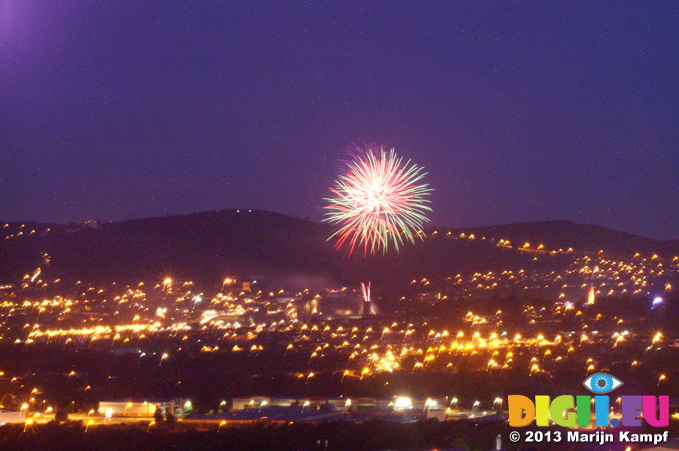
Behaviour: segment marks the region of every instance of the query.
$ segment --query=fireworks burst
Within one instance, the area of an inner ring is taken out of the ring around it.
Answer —
[[[324,221],[339,226],[329,240],[336,239],[335,248],[339,248],[347,244],[350,256],[357,247],[362,247],[364,255],[375,254],[380,248],[384,254],[392,244],[397,252],[406,240],[414,243],[414,237],[428,219],[425,215],[426,211],[431,211],[425,198],[432,191],[427,184],[417,183],[427,174],[408,160],[404,164],[393,148],[388,152],[381,146],[368,145],[365,150],[358,147],[350,153],[354,159],[347,162],[334,187],[330,188],[334,197],[325,199],[329,204],[324,207],[327,211]]]

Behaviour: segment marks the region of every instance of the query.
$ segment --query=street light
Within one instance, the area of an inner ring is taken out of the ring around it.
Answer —
[[[453,406],[457,407],[458,402],[458,398],[454,397],[455,398],[452,398],[450,405],[451,408],[453,408]]]
[[[198,303],[202,302],[202,297],[200,295],[196,295],[197,296],[194,296],[193,301],[194,303],[193,308],[195,311],[196,306]]]

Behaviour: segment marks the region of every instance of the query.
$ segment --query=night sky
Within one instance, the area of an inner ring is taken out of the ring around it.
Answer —
[[[564,219],[596,224],[660,239],[679,239],[679,4],[675,2],[502,2],[186,1],[107,1],[0,0],[0,221],[33,220],[52,222],[108,221],[228,208],[266,209],[320,221],[324,201],[348,146],[373,142],[387,146],[426,169],[432,189],[432,224],[439,226],[476,226],[550,219]]]

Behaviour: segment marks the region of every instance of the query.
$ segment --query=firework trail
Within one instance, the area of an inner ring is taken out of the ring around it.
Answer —
[[[414,235],[419,232],[424,222],[428,221],[425,213],[432,210],[426,204],[430,202],[424,198],[432,191],[427,184],[418,183],[426,175],[421,168],[407,161],[404,164],[393,148],[387,152],[383,146],[369,145],[364,149],[357,147],[351,151],[352,160],[344,163],[344,169],[331,189],[333,196],[326,199],[326,217],[322,220],[339,227],[328,240],[336,239],[335,248],[348,247],[350,256],[357,247],[363,249],[364,255],[373,254],[380,250],[385,254],[391,245],[398,251],[405,241],[414,242]]]

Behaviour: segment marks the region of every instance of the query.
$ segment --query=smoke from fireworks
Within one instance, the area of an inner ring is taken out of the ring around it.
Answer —
[[[432,191],[427,184],[418,183],[427,174],[408,160],[404,164],[393,148],[388,152],[381,146],[370,145],[363,149],[357,147],[350,153],[354,159],[345,163],[345,167],[332,188],[333,197],[325,199],[329,204],[324,207],[327,211],[324,221],[339,227],[329,239],[336,239],[335,249],[347,245],[351,256],[356,247],[362,247],[364,255],[374,254],[379,250],[385,253],[392,244],[397,252],[406,240],[414,243],[414,236],[428,220],[424,213],[432,210],[426,204],[430,202],[424,198]]]

